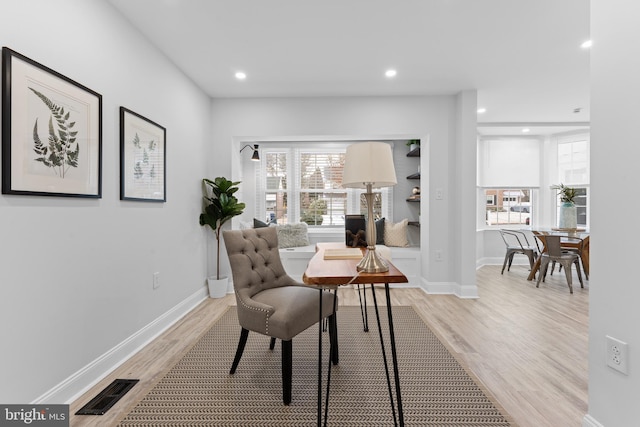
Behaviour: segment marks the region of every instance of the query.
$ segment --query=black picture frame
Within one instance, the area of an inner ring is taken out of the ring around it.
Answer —
[[[153,121],[131,110],[120,106],[120,200],[155,202],[166,202],[166,129]]]
[[[2,47],[2,194],[41,196],[102,198],[102,95],[63,75],[7,47]]]

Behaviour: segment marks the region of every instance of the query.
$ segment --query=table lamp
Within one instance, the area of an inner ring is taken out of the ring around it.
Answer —
[[[343,173],[342,186],[348,188],[366,188],[365,197],[368,211],[366,229],[367,249],[365,255],[357,266],[357,271],[369,273],[376,273],[389,271],[389,267],[385,260],[378,256],[375,249],[376,239],[376,230],[373,211],[374,194],[371,189],[396,185],[397,181],[390,144],[379,142],[364,142],[350,145],[346,150],[345,161]]]

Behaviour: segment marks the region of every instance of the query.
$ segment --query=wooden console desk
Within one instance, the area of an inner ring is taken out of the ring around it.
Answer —
[[[389,288],[389,283],[408,283],[408,278],[389,262],[389,271],[382,273],[359,273],[356,269],[359,260],[349,259],[324,260],[324,250],[332,248],[338,249],[346,247],[343,243],[333,242],[329,243],[317,243],[317,253],[311,259],[303,276],[303,282],[308,285],[318,287],[321,292],[325,289],[337,289],[340,285],[355,284],[371,284],[380,340],[394,421],[399,420],[399,425],[403,427],[404,423],[398,365]],[[374,284],[384,284],[386,298],[389,329],[389,338],[391,345],[392,361],[396,394],[396,402],[394,403],[389,370],[377,302],[374,290]],[[322,395],[321,384],[322,370],[321,366],[322,342],[321,336],[322,322],[319,321],[319,339],[318,348],[319,353],[318,376],[318,426],[321,425],[322,418],[321,407]],[[331,361],[330,361],[327,385],[327,393],[325,407],[325,426],[327,416]],[[319,319],[321,319],[322,307],[322,298],[320,297]],[[396,409],[398,415],[396,419]]]

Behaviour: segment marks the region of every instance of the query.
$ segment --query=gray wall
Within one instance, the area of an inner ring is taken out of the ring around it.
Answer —
[[[102,94],[103,98],[103,196],[100,200],[0,195],[0,324],[0,403],[29,403],[65,381],[71,386],[55,394],[47,403],[61,403],[85,384],[74,384],[76,377],[100,375],[105,367],[95,360],[110,352],[184,300],[204,289],[207,272],[206,240],[211,238],[197,222],[201,196],[200,178],[209,174],[207,157],[210,152],[210,99],[144,39],[107,2],[79,0],[22,0],[2,2],[2,22],[0,33],[2,44]],[[119,201],[119,126],[118,109],[121,104],[167,128],[167,203],[160,204]],[[160,272],[160,288],[152,290],[152,272]]]
[[[638,159],[640,155],[637,124],[640,117],[640,45],[629,41],[640,39],[640,27],[636,24],[640,13],[640,3],[621,0],[591,0],[591,36],[594,42],[591,54],[591,205],[591,244],[589,350],[589,416],[586,421],[595,420],[606,427],[638,425],[637,405],[640,394],[640,313],[637,308],[640,300],[637,271],[639,249],[634,234],[627,225],[634,222],[619,221],[612,213],[612,204],[622,204],[625,212],[640,212],[640,200],[635,195],[638,185]],[[629,375],[625,376],[607,367],[605,362],[606,334],[628,343],[629,351]]]
[[[216,155],[213,160],[216,166],[216,176],[223,175],[241,179],[250,179],[240,176],[241,162],[248,160],[238,157],[238,141],[341,137],[345,140],[362,138],[399,139],[403,137],[421,139],[422,202],[420,207],[422,218],[421,237],[423,283],[426,289],[432,284],[449,286],[456,283],[456,272],[461,270],[460,258],[453,250],[454,226],[450,213],[452,209],[459,210],[460,198],[455,194],[456,182],[461,179],[468,188],[475,189],[475,169],[460,171],[455,166],[457,144],[466,144],[475,148],[475,92],[471,91],[466,96],[366,97],[287,98],[269,99],[214,99],[212,112],[213,142],[216,147]],[[400,189],[394,196],[400,215],[394,215],[398,219],[415,214],[404,209],[416,209],[406,206],[404,190]],[[471,254],[475,249],[475,232],[468,236]],[[444,197],[440,200],[434,200],[435,189],[441,189]],[[466,141],[469,133],[460,130],[463,126],[472,130],[472,141]],[[435,261],[435,250],[442,251],[443,261]],[[475,211],[470,211],[468,221],[475,225]],[[403,181],[405,171],[397,170],[398,178]],[[475,289],[475,282],[468,285]],[[472,264],[463,268],[475,268]],[[459,288],[455,292],[464,293]]]

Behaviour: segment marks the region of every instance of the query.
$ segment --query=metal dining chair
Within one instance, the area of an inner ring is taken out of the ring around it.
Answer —
[[[501,229],[500,232],[502,238],[506,246],[506,251],[501,274],[503,274],[506,266],[508,272],[512,264],[514,255],[519,254],[527,255],[530,264],[530,268],[533,268],[535,262],[538,255],[538,248],[530,244],[524,232],[512,230]]]
[[[579,261],[580,257],[579,253],[563,251],[561,239],[577,239],[583,241],[578,238],[565,237],[558,235],[544,235],[544,242],[546,249],[541,255],[541,262],[539,274],[537,281],[536,287],[539,287],[541,281],[544,282],[548,268],[550,262],[559,263],[564,269],[567,282],[571,293],[573,293],[572,278],[572,265],[575,264],[578,277],[582,288],[584,287]]]
[[[574,243],[568,246],[564,244],[562,246],[563,252],[575,253],[579,255],[582,266],[582,270],[587,280],[589,279],[589,270],[587,265],[585,264],[583,256],[583,252],[588,249],[589,241],[590,237],[588,235],[584,238],[576,237],[564,237],[565,241],[568,241]],[[555,262],[552,263],[551,276],[555,267]],[[559,273],[562,269],[562,264],[559,264]],[[562,239],[560,243],[564,243]]]

